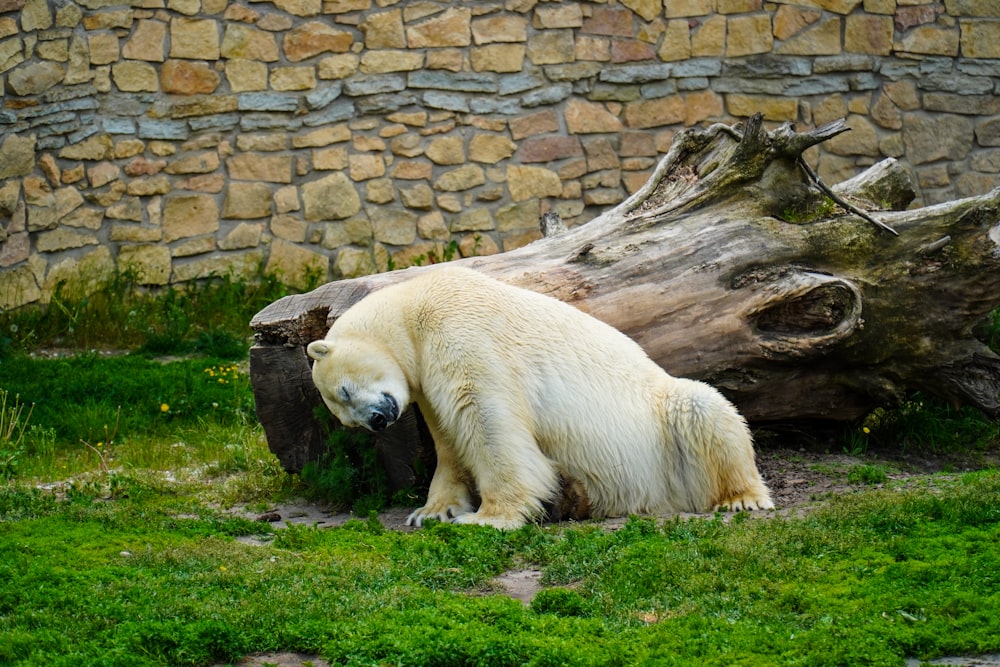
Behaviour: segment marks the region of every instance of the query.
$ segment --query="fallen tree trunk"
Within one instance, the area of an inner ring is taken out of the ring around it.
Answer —
[[[720,388],[751,422],[858,419],[876,407],[897,404],[908,391],[919,390],[999,416],[1000,358],[974,336],[974,329],[1000,301],[1000,192],[915,210],[904,210],[914,196],[906,171],[891,159],[830,190],[821,185],[801,158],[804,150],[847,129],[842,121],[799,134],[789,124],[767,133],[758,116],[743,126],[718,125],[680,132],[647,184],[624,203],[586,224],[566,231],[552,218],[543,221],[548,236],[516,251],[459,261],[490,276],[564,300],[627,333],[671,374],[704,380]],[[324,285],[308,294],[285,297],[258,313],[251,323],[257,341],[251,351],[251,377],[259,415],[272,450],[293,471],[319,456],[324,446],[313,410],[322,403],[311,382],[304,345],[323,335],[336,317],[369,292],[427,269],[409,269]],[[402,460],[419,453],[412,422],[380,444],[389,459]]]

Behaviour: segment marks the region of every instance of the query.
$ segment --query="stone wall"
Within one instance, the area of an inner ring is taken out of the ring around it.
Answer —
[[[0,309],[46,301],[61,280],[82,288],[114,269],[132,269],[146,285],[164,285],[226,272],[249,277],[264,268],[294,285],[398,267],[448,254],[487,254],[517,247],[536,239],[539,214],[555,208],[570,224],[584,222],[642,185],[677,130],[694,124],[741,119],[761,110],[770,122],[795,121],[803,128],[845,116],[853,130],[810,153],[824,179],[834,183],[889,155],[911,164],[925,204],[984,192],[1000,184],[1000,2],[996,0],[663,0],[595,2],[367,0],[0,0]]]

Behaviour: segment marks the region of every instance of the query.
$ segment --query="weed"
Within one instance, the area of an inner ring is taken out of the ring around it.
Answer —
[[[303,480],[310,488],[314,495],[343,507],[351,507],[356,514],[367,515],[369,511],[383,509],[389,500],[384,471],[377,460],[373,436],[364,430],[333,428],[330,432],[327,451],[320,461],[307,463],[301,474]]]
[[[850,483],[855,484],[861,484],[874,485],[883,484],[888,481],[887,468],[881,465],[861,464],[853,466],[848,472],[847,478]]]
[[[0,388],[0,479],[8,479],[14,476],[22,459],[26,453],[25,440],[24,436],[34,405],[30,406],[27,414],[23,414],[24,405],[16,394],[8,406],[9,394],[7,390]]]

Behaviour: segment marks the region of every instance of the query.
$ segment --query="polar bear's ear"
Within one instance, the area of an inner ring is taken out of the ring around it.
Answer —
[[[319,360],[329,354],[331,350],[330,344],[324,340],[318,340],[310,343],[307,348],[308,355],[315,360]]]

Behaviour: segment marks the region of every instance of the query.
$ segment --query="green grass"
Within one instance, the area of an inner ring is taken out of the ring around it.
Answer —
[[[964,475],[940,493],[885,491],[842,497],[805,519],[667,520],[635,519],[613,533],[590,525],[558,528],[531,526],[509,534],[478,527],[439,524],[415,533],[387,532],[376,520],[356,521],[338,529],[293,528],[277,532],[266,547],[243,544],[234,538],[268,531],[268,527],[214,513],[168,486],[125,476],[114,485],[88,485],[61,496],[8,485],[0,495],[0,650],[0,665],[205,665],[232,662],[253,651],[289,650],[320,654],[336,665],[611,665],[615,664],[786,665],[901,665],[904,658],[989,653],[1000,649],[1000,473]],[[510,568],[530,566],[542,569],[545,590],[529,608],[493,591],[488,580]]]
[[[327,530],[300,526],[282,530],[232,517],[224,507],[267,509],[274,501],[307,492],[297,478],[285,474],[268,450],[256,420],[245,365],[247,320],[281,290],[274,282],[255,285],[222,279],[189,289],[116,295],[119,284],[76,301],[60,295],[52,307],[0,314],[0,518],[0,665],[227,665],[252,652],[276,651],[314,652],[339,665],[901,665],[904,659],[1000,652],[1000,477],[996,469],[957,477],[931,477],[907,490],[889,479],[889,467],[863,460],[838,472],[863,490],[834,498],[804,518],[634,519],[615,532],[597,525],[531,526],[508,534],[481,527],[438,524],[412,534],[387,530],[374,518]],[[1000,439],[996,424],[917,395],[900,409],[875,411],[843,445],[857,455],[894,446],[910,453],[995,452]],[[313,487],[328,487],[327,497],[359,511],[378,506],[380,490],[366,443],[345,436],[331,442],[331,465],[310,472]],[[508,569],[540,568],[544,588],[529,608],[500,594],[490,579]],[[85,354],[48,360],[28,353],[52,347],[134,349],[130,355]],[[264,547],[236,539],[264,534]],[[181,354],[182,358],[163,363],[152,354]]]

